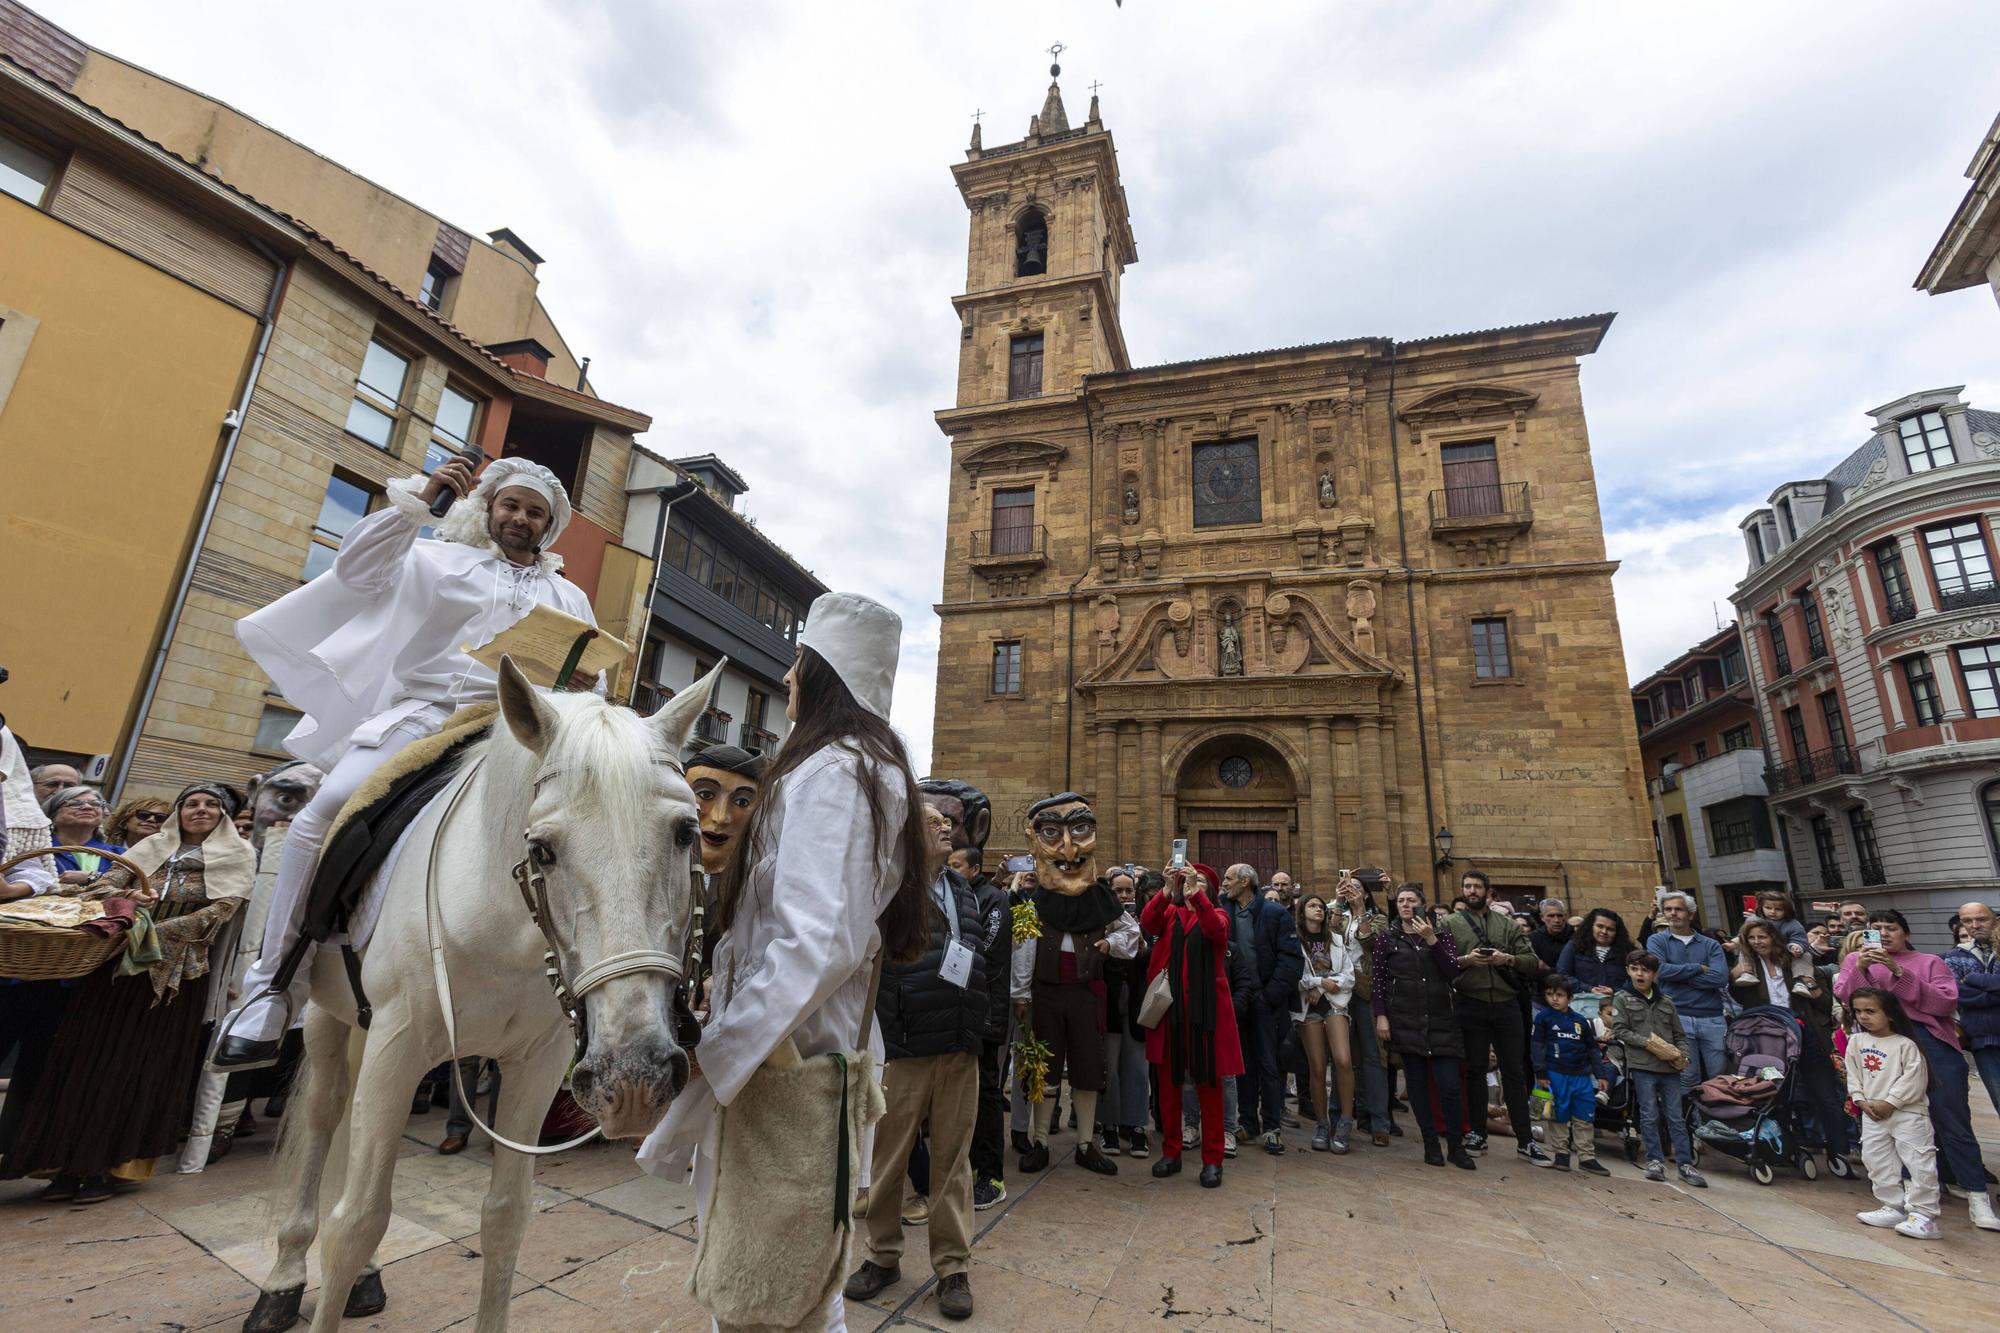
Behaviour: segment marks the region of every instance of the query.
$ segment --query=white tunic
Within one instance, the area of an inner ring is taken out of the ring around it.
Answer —
[[[878,847],[857,754],[836,744],[812,756],[768,794],[733,927],[716,944],[710,1016],[698,1048],[700,1070],[639,1150],[639,1164],[654,1174],[679,1177],[718,1124],[718,1106],[731,1103],[763,1061],[790,1035],[803,1057],[852,1049],[865,1014],[869,1048],[880,1061],[883,1049],[874,1016],[866,1013],[869,960],[880,946],[876,922],[895,892],[902,868],[898,846]],[[888,827],[900,828],[905,817],[904,793],[889,785],[880,793]]]
[[[328,572],[239,622],[238,637],[285,697],[306,714],[285,742],[288,751],[327,770],[352,744],[375,745],[398,721],[430,705],[449,710],[497,696],[497,676],[461,650],[487,642],[522,619],[538,601],[595,624],[588,597],[559,573],[560,558],[545,554],[533,566],[515,566],[493,547],[418,538],[420,527],[435,522],[418,496],[423,477],[390,482],[388,506],[359,520],[349,531]]]

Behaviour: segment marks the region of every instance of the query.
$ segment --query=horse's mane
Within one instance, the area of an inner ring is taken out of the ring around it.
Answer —
[[[661,752],[649,721],[630,709],[610,704],[596,694],[559,693],[540,696],[559,716],[548,750],[539,755],[518,742],[503,719],[497,719],[488,737],[467,748],[464,763],[471,764],[483,758],[489,801],[508,806],[508,816],[517,832],[533,798],[533,781],[538,773],[563,774],[565,800],[588,803],[612,827],[617,845],[636,846],[655,813],[654,802],[660,776],[659,759],[675,757]]]

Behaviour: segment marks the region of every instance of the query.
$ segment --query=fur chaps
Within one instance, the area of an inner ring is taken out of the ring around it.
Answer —
[[[873,1060],[864,1053],[846,1057],[848,1164],[845,1201],[838,1199],[839,1123],[843,1070],[832,1055],[821,1055],[791,1068],[761,1067],[721,1115],[713,1194],[686,1289],[716,1320],[722,1333],[820,1333],[846,1277],[851,1226],[836,1223],[836,1206],[844,1202],[851,1214],[852,1196],[859,1183],[865,1137],[886,1109]]]

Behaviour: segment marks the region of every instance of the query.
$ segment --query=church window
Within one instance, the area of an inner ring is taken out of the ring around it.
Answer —
[[[1040,276],[1047,272],[1048,233],[1046,217],[1039,209],[1029,209],[1021,217],[1016,225],[1015,272],[1019,277]]]
[[[1001,641],[994,644],[991,687],[991,693],[995,695],[1019,695],[1022,691],[1022,645],[1020,641]]]
[[[1194,526],[1201,527],[1260,522],[1261,518],[1261,497],[1257,442],[1253,439],[1196,443],[1193,450]]]
[[[1472,620],[1472,640],[1476,676],[1480,679],[1504,679],[1513,676],[1507,621],[1503,618],[1484,618]]]
[[[1012,400],[1039,396],[1042,391],[1043,369],[1043,335],[1037,334],[1012,336],[1010,343],[1008,398]]]
[[[1235,789],[1247,788],[1254,779],[1254,770],[1249,760],[1241,756],[1230,756],[1221,761],[1218,771],[1219,780],[1224,787]]]
[[[998,489],[993,493],[989,550],[992,555],[1014,555],[1028,553],[1034,547],[1034,487]]]

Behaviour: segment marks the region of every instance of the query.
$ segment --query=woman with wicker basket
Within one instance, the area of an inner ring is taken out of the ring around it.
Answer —
[[[147,946],[140,964],[125,950],[86,977],[73,996],[45,1066],[22,1111],[19,1129],[0,1164],[0,1180],[41,1173],[55,1176],[43,1197],[89,1204],[110,1197],[110,1179],[145,1180],[153,1174],[155,1159],[177,1148],[202,1060],[206,1028],[223,1005],[223,995],[211,995],[212,962],[225,980],[240,910],[252,890],[255,855],[230,822],[232,794],[220,784],[199,783],[180,793],[167,827],[130,850],[126,858],[151,879],[152,890],[134,889],[138,876],[119,863],[83,889],[95,897],[119,896],[126,889],[151,916],[157,951]]]

